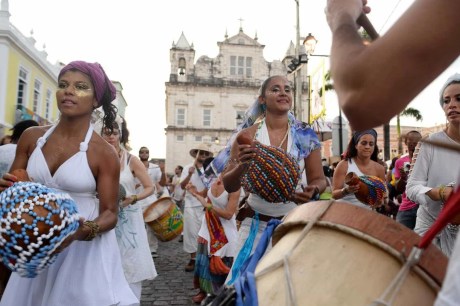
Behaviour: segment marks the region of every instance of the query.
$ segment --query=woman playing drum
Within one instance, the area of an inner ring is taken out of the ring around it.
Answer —
[[[338,164],[333,177],[333,190],[332,194],[334,199],[341,199],[355,205],[362,207],[371,209],[369,203],[363,203],[357,199],[355,195],[359,190],[359,184],[345,184],[345,178],[348,173],[353,172],[360,176],[378,177],[385,183],[385,170],[383,166],[377,162],[378,148],[376,144],[377,138],[377,132],[373,129],[360,132],[355,132],[349,143],[345,156],[345,159]]]
[[[298,205],[319,197],[320,193],[326,188],[326,181],[322,167],[321,158],[320,143],[314,131],[307,125],[295,119],[290,110],[292,106],[292,88],[285,76],[272,76],[263,82],[258,98],[250,109],[246,112],[244,125],[248,127],[240,131],[236,141],[232,145],[227,169],[224,173],[223,180],[225,188],[228,192],[236,192],[242,185],[242,180],[251,162],[260,152],[256,150],[253,141],[280,149],[287,157],[288,153],[300,167],[300,174],[304,168],[308,185],[302,188],[299,182],[295,182],[296,188],[285,202],[270,202],[254,192],[250,194],[247,200],[247,217],[243,220],[239,231],[238,244],[238,250],[242,249],[233,265],[232,272],[238,270],[239,266],[252,251],[270,218],[280,218]],[[267,181],[249,182],[263,186],[267,186]],[[272,173],[264,172],[259,179]],[[255,123],[257,119],[261,120]]]
[[[117,220],[117,192],[119,184],[119,165],[117,156],[112,147],[95,132],[91,123],[91,117],[94,110],[102,106],[105,115],[103,120],[108,129],[112,130],[116,113],[116,109],[111,102],[116,98],[116,90],[99,64],[76,61],[68,64],[61,71],[58,77],[58,87],[56,93],[57,106],[60,112],[60,119],[55,125],[35,127],[26,130],[19,140],[14,162],[10,170],[25,169],[34,181],[69,193],[77,204],[79,213],[85,220],[76,233],[63,242],[62,249],[55,262],[35,278],[23,278],[14,273],[10,279],[0,305],[69,305],[105,306],[114,305],[130,305],[139,302],[130,289],[124,276],[114,230]],[[18,178],[6,173],[0,181],[0,190],[10,186]]]

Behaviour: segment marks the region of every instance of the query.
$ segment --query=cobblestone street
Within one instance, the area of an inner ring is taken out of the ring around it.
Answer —
[[[183,267],[188,263],[190,256],[183,251],[182,243],[178,242],[179,238],[176,239],[168,242],[159,242],[158,257],[154,259],[155,265],[158,275],[154,280],[148,281],[144,281],[143,285],[141,301],[141,306],[166,305],[197,305],[192,302],[191,297],[198,291],[193,288],[193,272],[185,272]]]

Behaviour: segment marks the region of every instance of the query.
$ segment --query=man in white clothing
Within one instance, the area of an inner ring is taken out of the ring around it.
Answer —
[[[186,192],[184,199],[184,214],[183,245],[184,251],[190,254],[190,262],[185,266],[185,271],[190,272],[194,270],[195,264],[195,258],[198,244],[197,242],[198,234],[204,214],[203,206],[193,195],[188,192]],[[181,176],[180,185],[182,189],[186,190],[186,188],[195,188],[204,197],[207,195],[207,190],[205,185],[202,180],[201,175],[204,171],[203,167],[203,163],[205,159],[213,155],[205,144],[201,143],[194,149],[190,150],[190,155],[194,158],[194,162],[185,166]]]
[[[166,186],[166,178],[164,166],[164,162],[159,165],[149,162],[149,149],[146,147],[141,147],[139,151],[139,158],[146,168],[148,173],[154,184],[155,189],[153,194],[142,201],[142,207],[144,211],[153,203],[158,199],[159,195],[163,192],[164,186]],[[146,226],[147,235],[150,249],[153,258],[158,257],[157,253],[158,247],[158,240],[150,226]],[[141,184],[137,184],[135,188],[142,188]]]

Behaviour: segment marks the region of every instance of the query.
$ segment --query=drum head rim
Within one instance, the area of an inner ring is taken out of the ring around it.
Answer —
[[[154,208],[160,203],[165,201],[169,201],[171,205],[172,204],[175,205],[175,204],[171,197],[167,196],[168,197],[162,197],[158,199],[149,206],[147,207],[143,213],[143,217],[145,222],[150,222],[157,219],[149,219],[149,215]]]
[[[365,233],[365,234],[381,241],[399,252],[407,258],[413,246],[418,245],[421,238],[419,235],[394,220],[370,210],[339,200],[334,202],[318,221],[323,221],[332,222]],[[299,206],[292,210],[283,218],[283,222],[276,229],[272,237],[272,243],[273,247],[292,227],[304,226],[315,217],[315,213],[319,212],[321,208],[330,201],[317,201]],[[447,266],[448,259],[436,246],[432,244],[424,251],[420,260],[417,265],[439,284],[442,284]]]

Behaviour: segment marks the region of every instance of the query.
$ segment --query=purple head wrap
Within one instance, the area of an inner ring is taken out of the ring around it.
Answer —
[[[116,90],[114,86],[107,76],[101,65],[98,63],[90,63],[83,61],[73,61],[62,68],[59,74],[58,79],[66,72],[74,69],[79,71],[89,76],[92,82],[95,92],[95,97],[98,102],[98,107],[105,103],[109,103],[113,101],[116,97]]]

